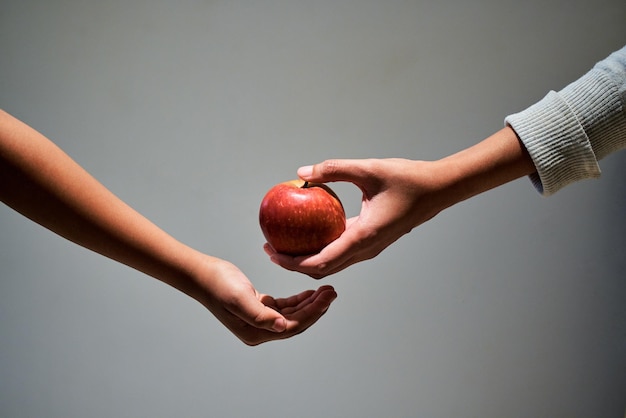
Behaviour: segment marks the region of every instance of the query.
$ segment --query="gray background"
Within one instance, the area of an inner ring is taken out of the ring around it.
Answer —
[[[602,161],[603,179],[578,183],[547,199],[540,196],[524,178],[453,207],[414,231],[378,257],[322,281],[334,285],[340,296],[322,321],[299,337],[253,348],[244,346],[195,301],[148,277],[66,242],[5,207],[0,207],[0,417],[622,417],[626,406],[625,157],[621,152]],[[0,3],[0,106],[51,138],[120,197],[184,243],[238,264],[260,291],[283,297],[321,284],[307,277],[280,269],[267,260],[256,216],[260,199],[271,185],[294,177],[297,166],[337,157],[399,157],[433,160],[471,145],[500,128],[505,115],[524,109],[552,89],[559,90],[626,42],[626,4],[623,0],[571,1],[530,0],[432,1],[19,1]],[[351,216],[358,212],[360,195],[352,185],[335,184]]]

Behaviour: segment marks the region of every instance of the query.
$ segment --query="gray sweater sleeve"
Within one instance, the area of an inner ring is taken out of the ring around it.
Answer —
[[[542,100],[523,111],[506,117],[505,123],[512,127],[528,151],[537,169],[536,173],[529,177],[539,192],[547,196],[552,194],[569,184],[581,180],[600,176],[599,160],[612,153],[626,147],[626,46],[625,46],[594,66],[588,73],[558,92],[551,91]]]

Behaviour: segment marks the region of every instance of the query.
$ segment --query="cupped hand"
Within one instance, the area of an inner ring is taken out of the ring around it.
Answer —
[[[323,286],[316,290],[308,290],[286,298],[277,298],[259,293],[239,268],[225,260],[209,258],[203,265],[198,281],[201,290],[196,298],[215,315],[217,319],[242,341],[251,346],[274,340],[289,338],[304,331],[316,322],[328,309],[337,296],[333,286]]]
[[[263,246],[265,251],[273,262],[289,270],[301,272],[317,279],[336,273],[355,263],[375,257],[382,251],[416,226],[435,216],[441,209],[440,203],[434,197],[434,191],[438,190],[438,179],[433,170],[433,163],[429,162],[400,159],[368,159],[364,160],[328,160],[313,166],[301,167],[297,174],[304,180],[323,183],[340,181],[354,183],[362,192],[361,214],[348,220],[346,229],[342,235],[315,255],[294,257],[278,253],[267,243]]]

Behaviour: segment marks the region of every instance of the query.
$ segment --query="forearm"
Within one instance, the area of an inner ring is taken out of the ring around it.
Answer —
[[[535,169],[532,160],[514,132],[510,127],[506,127],[471,147],[449,156],[435,162],[437,168],[436,172],[439,179],[438,194],[442,210],[459,202],[519,178],[534,173]]]
[[[189,294],[195,291],[186,266],[192,265],[197,253],[174,239],[123,202],[89,174],[58,147],[42,135],[9,115],[0,110],[0,199],[9,206],[34,221],[71,241],[161,280]]]

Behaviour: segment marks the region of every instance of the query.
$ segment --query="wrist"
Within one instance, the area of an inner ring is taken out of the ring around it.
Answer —
[[[531,174],[536,171],[534,165],[526,150],[515,133],[510,127],[506,127],[473,146],[435,162],[435,171],[440,181],[439,187],[443,206],[448,207],[479,194],[521,177]]]
[[[202,282],[206,273],[207,260],[212,258],[188,246],[168,237],[159,243],[160,245],[145,256],[145,261],[138,265],[131,264],[131,266],[199,301],[203,294],[202,290],[204,286]]]
[[[207,290],[211,285],[215,278],[219,276],[219,271],[222,267],[223,261],[215,257],[210,256],[189,247],[185,247],[184,251],[177,262],[174,275],[170,277],[169,284],[204,305],[206,305]]]
[[[430,162],[430,172],[432,175],[432,187],[429,193],[428,199],[432,204],[434,212],[438,213],[470,197],[470,190],[467,181],[467,171],[454,156],[449,156],[444,158]]]

